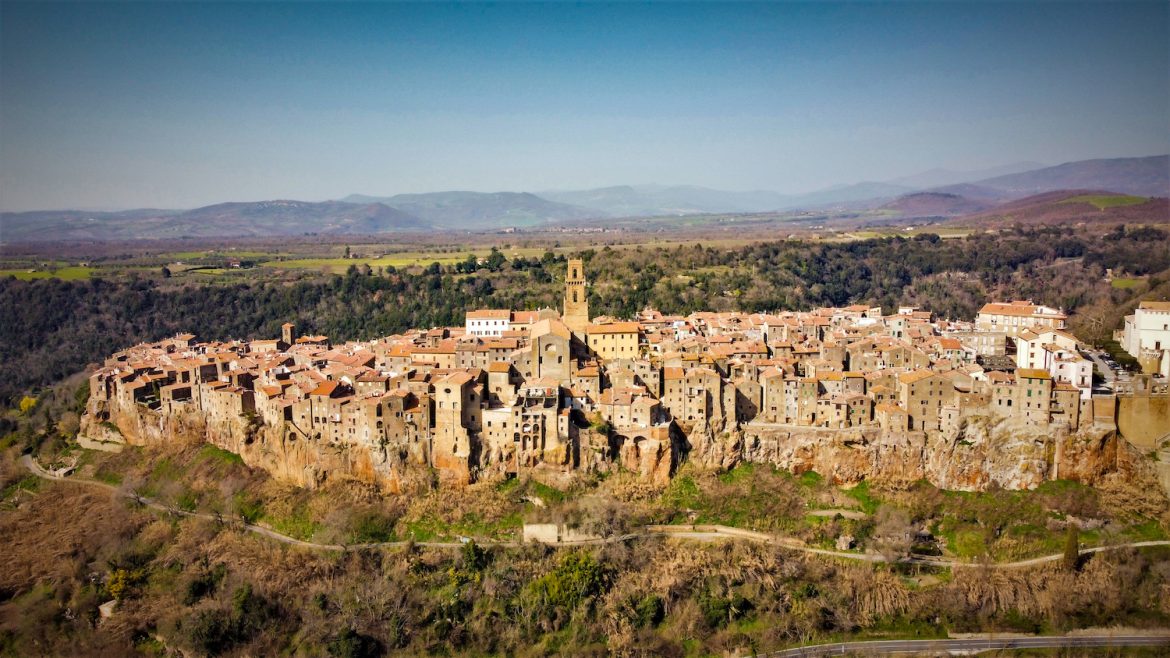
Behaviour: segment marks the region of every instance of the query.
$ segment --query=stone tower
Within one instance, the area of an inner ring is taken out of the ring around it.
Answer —
[[[295,338],[295,326],[292,322],[287,322],[282,325],[282,342],[290,346],[294,344]]]
[[[586,292],[586,281],[582,261],[578,259],[569,259],[564,304],[563,321],[573,333],[583,333],[589,322],[589,316]]]

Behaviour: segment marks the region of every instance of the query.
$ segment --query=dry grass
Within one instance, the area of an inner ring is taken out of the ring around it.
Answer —
[[[0,514],[0,536],[5,537],[4,568],[0,570],[0,592],[6,597],[42,584],[64,581],[85,573],[90,563],[127,544],[152,520],[151,516],[131,509],[110,493],[72,485],[44,487],[38,496],[27,498],[17,509]]]

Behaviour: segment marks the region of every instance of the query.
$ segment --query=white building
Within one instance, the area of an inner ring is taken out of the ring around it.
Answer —
[[[504,309],[482,309],[467,312],[465,318],[465,328],[467,334],[479,337],[499,337],[509,330],[511,325],[512,311]]]
[[[1049,356],[1046,368],[1056,382],[1071,384],[1079,390],[1081,399],[1086,400],[1092,398],[1092,383],[1093,363],[1075,350],[1058,349],[1054,351],[1048,351]]]
[[[1141,364],[1143,372],[1150,373],[1158,372],[1163,376],[1170,377],[1170,301],[1142,301],[1139,305],[1134,314],[1126,317],[1119,341],[1123,349],[1138,360]]]
[[[1056,330],[1026,329],[1016,335],[1016,368],[1046,369],[1053,357],[1053,353],[1059,350],[1075,352],[1078,348],[1078,342],[1075,336],[1064,331]]]
[[[1079,353],[1079,341],[1071,334],[1056,329],[1044,330],[1038,329],[1025,329],[1016,336],[1016,364],[1018,369],[1038,369],[1048,371],[1055,382],[1070,384],[1078,388],[1082,399],[1091,399],[1093,363]]]
[[[1039,330],[1048,329],[1064,329],[1067,317],[1060,309],[1034,304],[1030,301],[1014,301],[1007,303],[987,303],[979,312],[976,319],[976,331],[1004,332],[1010,336],[1016,336],[1022,331],[1030,328]]]

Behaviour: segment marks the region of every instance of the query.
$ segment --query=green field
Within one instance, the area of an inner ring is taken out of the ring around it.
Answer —
[[[1134,287],[1143,281],[1142,279],[1130,278],[1114,278],[1111,282],[1112,288],[1123,289],[1129,289]]]
[[[1060,203],[1087,203],[1094,206],[1099,210],[1115,207],[1138,205],[1146,202],[1149,198],[1145,197],[1126,195],[1079,195],[1064,200]]]
[[[63,280],[78,280],[91,278],[93,268],[75,266],[63,267],[51,271],[47,270],[11,269],[0,270],[0,278],[14,276],[20,280],[28,280],[52,278],[57,278]]]
[[[286,260],[269,260],[262,263],[264,267],[291,269],[307,269],[326,270],[332,273],[342,273],[352,265],[368,265],[372,268],[426,266],[434,262],[444,265],[450,265],[464,261],[472,253],[481,258],[486,258],[490,253],[490,247],[471,250],[442,252],[417,251],[389,254],[376,258],[302,258]],[[516,257],[539,258],[545,253],[546,248],[513,248],[501,251],[509,260]]]

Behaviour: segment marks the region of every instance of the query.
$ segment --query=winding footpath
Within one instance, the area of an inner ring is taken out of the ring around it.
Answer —
[[[887,640],[834,643],[791,648],[757,655],[778,658],[799,658],[853,654],[940,654],[968,655],[997,650],[1056,648],[1145,647],[1170,647],[1170,631],[1159,630],[1144,635],[1110,634],[1085,634],[1081,635],[915,640]],[[143,506],[180,516],[205,519],[230,525],[285,544],[312,549],[338,551],[357,549],[403,547],[411,545],[440,548],[462,547],[463,542],[416,542],[402,541],[346,545],[317,543],[298,539],[259,525],[229,520],[220,515],[182,510],[136,494],[127,493],[112,484],[84,478],[55,475],[47,471],[28,454],[20,458],[23,465],[33,474],[43,479],[99,488],[133,499]],[[655,536],[697,541],[745,540],[774,545],[811,554],[870,562],[890,562],[882,555],[843,552],[809,547],[798,540],[724,526],[647,526],[636,532],[599,539],[561,542],[557,545],[584,545],[620,542]],[[1062,553],[1014,562],[984,564],[922,557],[902,558],[899,562],[951,568],[986,567],[1005,569],[1025,567],[1062,560]],[[1170,541],[1145,541],[1083,549],[1081,555],[1122,549],[1152,546],[1170,546]],[[477,543],[487,546],[519,546],[523,542],[477,539]]]
[[[694,541],[744,540],[779,546],[790,550],[829,557],[877,563],[894,562],[944,568],[992,568],[1003,569],[1024,568],[1064,559],[1061,553],[1012,562],[984,563],[919,556],[904,557],[891,559],[879,554],[849,552],[811,547],[797,539],[719,525],[650,525],[630,533],[595,539],[560,541],[555,546],[583,546],[622,542],[651,537],[663,537]],[[86,478],[55,475],[46,470],[30,455],[23,455],[20,462],[33,474],[47,480],[72,483],[105,489],[115,494],[128,497],[147,507],[180,516],[205,519],[233,526],[285,544],[320,550],[342,551],[346,550],[405,547],[409,545],[438,548],[456,548],[463,545],[464,541],[398,541],[352,544],[326,544],[298,539],[278,532],[265,526],[233,520],[222,515],[182,510],[146,497],[126,492],[111,484]],[[1124,543],[1081,549],[1080,554],[1085,555],[1131,548],[1170,546],[1170,539]],[[481,546],[513,547],[523,545],[521,541],[472,538]]]

